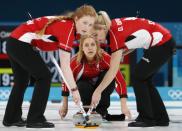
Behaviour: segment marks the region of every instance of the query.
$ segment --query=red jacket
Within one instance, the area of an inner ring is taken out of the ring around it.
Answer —
[[[131,17],[127,17],[125,18],[117,18],[112,20],[112,24],[109,32],[110,40],[110,45],[112,52],[116,51],[122,48],[133,49],[139,48],[143,48],[147,49],[154,46],[159,46],[163,44],[169,40],[172,36],[169,30],[168,30],[159,24],[149,20],[142,18]],[[134,36],[137,40],[137,38],[141,39],[136,43],[134,43],[132,42],[127,44],[127,38],[129,38],[129,36]],[[145,41],[145,42],[142,41],[146,40]]]
[[[103,52],[103,56],[101,61],[96,63],[97,62],[93,62],[91,65],[87,63],[78,63],[76,59],[77,56],[75,56],[71,59],[71,63],[70,64],[74,77],[76,81],[80,79],[81,77],[84,78],[91,78],[89,79],[96,78],[102,71],[107,70],[108,70],[110,66],[110,59],[111,59],[110,55],[105,52]],[[127,94],[126,83],[123,76],[122,75],[119,69],[116,76],[116,81],[117,85],[115,89],[120,96],[121,97],[127,97]],[[62,95],[65,96],[69,95],[69,91],[65,83],[63,82],[62,86],[63,91]]]
[[[37,47],[42,50],[47,51],[53,51],[59,49],[59,48],[70,52],[72,48],[73,42],[73,41],[75,38],[75,26],[73,21],[71,20],[57,20],[52,23],[49,25],[47,27],[43,36],[38,36],[36,33],[42,29],[46,24],[50,18],[56,18],[53,16],[46,16],[42,17],[27,21],[27,22],[22,24],[15,29],[11,34],[10,37],[12,37],[20,41],[31,44],[32,45]]]

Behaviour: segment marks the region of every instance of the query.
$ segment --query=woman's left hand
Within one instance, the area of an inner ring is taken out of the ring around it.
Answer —
[[[129,109],[128,108],[127,104],[126,103],[126,98],[121,98],[121,110],[124,115],[125,113],[125,117],[126,115],[130,121],[132,117],[132,116]]]
[[[125,114],[125,116],[127,116],[130,121],[132,117],[130,111],[126,105],[125,107],[121,107],[123,108],[121,109],[123,114]]]

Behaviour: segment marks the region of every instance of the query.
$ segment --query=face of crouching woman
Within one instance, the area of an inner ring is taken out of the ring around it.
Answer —
[[[77,60],[78,62],[82,62],[82,60],[86,60],[87,62],[98,61],[100,60],[102,56],[101,53],[102,51],[98,43],[93,36],[89,35],[85,35],[81,37],[80,41],[79,50],[77,56]]]

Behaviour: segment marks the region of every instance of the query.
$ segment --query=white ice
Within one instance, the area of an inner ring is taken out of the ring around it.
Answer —
[[[155,131],[180,131],[182,127],[182,101],[178,101],[174,102],[175,101],[169,102],[170,101],[166,102],[165,103],[171,121],[169,126],[167,127],[154,127],[144,128],[136,127],[138,128],[132,127],[128,127],[127,124],[132,121],[127,120],[120,122],[121,121],[115,122],[105,122],[99,127],[95,129],[87,129],[77,128],[73,125],[72,120],[72,115],[78,111],[78,109],[74,104],[73,102],[69,102],[69,111],[65,119],[61,121],[58,111],[60,107],[60,103],[54,103],[48,102],[46,110],[45,115],[48,121],[52,122],[55,124],[55,128],[51,129],[39,129],[41,130],[45,130],[64,131],[80,131],[84,130],[109,131]],[[0,102],[0,131],[11,131],[35,130],[39,130],[37,129],[27,129],[24,127],[5,127],[2,125],[2,121],[4,114],[5,109],[7,102]],[[112,114],[119,114],[121,113],[120,106],[119,102],[111,102],[111,107],[110,105],[109,112]],[[128,102],[129,109],[131,110],[132,115],[132,119],[135,119],[137,115],[136,106],[135,102]],[[30,103],[28,102],[24,102],[23,105],[23,117],[26,118],[26,117]]]

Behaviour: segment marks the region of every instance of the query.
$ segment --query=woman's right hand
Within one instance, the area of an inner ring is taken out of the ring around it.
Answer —
[[[80,105],[78,104],[81,102],[81,98],[78,90],[74,90],[76,91],[72,91],[72,93],[73,101],[74,101],[76,105]]]
[[[68,97],[63,97],[63,102],[61,103],[63,103],[59,110],[59,114],[62,120],[67,114],[68,110]]]
[[[68,106],[63,104],[60,108],[59,113],[59,114],[62,120],[67,114],[68,110]]]

